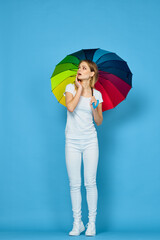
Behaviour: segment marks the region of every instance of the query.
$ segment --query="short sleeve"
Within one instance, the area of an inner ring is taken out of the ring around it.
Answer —
[[[103,102],[103,100],[101,92],[99,90],[99,103]]]
[[[65,92],[63,94],[65,97],[65,93],[68,92],[72,93],[74,96],[74,85],[70,83],[71,84],[66,85]]]

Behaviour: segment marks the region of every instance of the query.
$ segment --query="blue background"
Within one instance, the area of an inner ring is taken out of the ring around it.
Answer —
[[[65,161],[65,129],[67,109],[59,103],[51,91],[51,84],[50,79],[56,64],[62,60],[67,54],[86,48],[100,48],[116,53],[127,62],[133,74],[133,86],[126,99],[115,108],[111,110],[103,112],[103,124],[96,127],[98,134],[100,155],[97,176],[98,198],[97,233],[113,231],[160,231],[160,225],[160,132],[160,113],[159,108],[160,96],[159,89],[160,85],[159,76],[160,34],[159,30],[160,22],[160,2],[155,0],[136,0],[132,1],[122,0],[76,1],[48,0],[4,1],[0,0],[0,7],[0,147],[0,231],[21,230],[61,231],[67,234],[71,229],[73,220],[69,187],[69,183]],[[82,219],[86,225],[88,218],[88,212],[83,177],[83,163],[82,166]]]

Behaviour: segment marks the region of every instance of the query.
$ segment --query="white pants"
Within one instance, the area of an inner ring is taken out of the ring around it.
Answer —
[[[81,199],[82,201],[81,194],[81,154],[83,153],[84,178],[84,184],[86,188],[87,201],[89,213],[88,217],[90,222],[92,221],[96,222],[97,206],[98,194],[96,182],[97,164],[98,166],[99,152],[98,141],[97,137],[93,138],[89,138],[88,140],[84,139],[76,139],[66,138],[65,141],[65,153],[66,163],[69,180],[70,187],[70,191],[72,206],[73,215],[74,221],[80,221],[82,216],[81,213],[82,213],[81,208]]]

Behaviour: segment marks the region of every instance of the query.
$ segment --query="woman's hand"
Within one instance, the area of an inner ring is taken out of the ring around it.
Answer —
[[[75,83],[78,88],[82,90],[82,87],[81,82],[82,81],[78,80],[77,75],[76,76]]]
[[[93,95],[91,98],[91,99],[90,103],[93,114],[94,120],[96,122],[97,126],[101,125],[103,120],[102,109],[102,103],[98,104],[98,106],[94,109],[92,105],[92,104],[94,101],[96,106],[97,102],[97,101]]]
[[[95,102],[95,106],[97,103],[97,99],[96,101],[95,96],[92,96],[91,99],[90,103],[92,111],[94,110],[92,103]]]

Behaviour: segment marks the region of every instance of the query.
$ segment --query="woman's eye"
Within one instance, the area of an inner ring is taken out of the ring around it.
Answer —
[[[86,69],[84,66],[83,69]],[[79,66],[78,70],[80,68]]]

